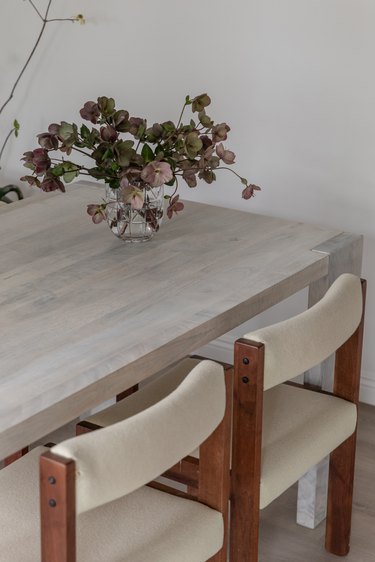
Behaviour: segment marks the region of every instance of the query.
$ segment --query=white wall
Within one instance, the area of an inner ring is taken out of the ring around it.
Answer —
[[[49,24],[38,53],[26,73],[13,101],[1,118],[0,133],[4,135],[11,120],[17,116],[22,126],[21,138],[12,141],[6,153],[2,179],[15,181],[24,172],[18,161],[23,152],[36,146],[34,136],[54,121],[78,119],[78,112],[84,101],[103,95],[114,96],[119,106],[128,108],[132,114],[146,116],[151,120],[175,118],[185,96],[207,91],[213,99],[211,114],[217,121],[226,120],[233,128],[227,145],[237,153],[238,170],[264,189],[254,200],[246,202],[240,199],[241,188],[231,175],[223,175],[216,184],[183,191],[186,198],[321,224],[365,234],[365,256],[363,274],[369,279],[362,399],[375,404],[375,347],[370,343],[375,336],[375,199],[374,190],[375,120],[374,101],[375,3],[371,0],[203,0],[191,0],[187,3],[176,0],[54,0],[51,15],[61,17],[83,12],[88,20],[85,26],[62,23]],[[0,11],[0,101],[5,97],[38,32],[39,22],[26,2],[19,0],[1,0]],[[301,306],[305,298],[303,294],[267,315],[261,322],[289,313]],[[38,6],[46,6],[46,0],[35,0]]]

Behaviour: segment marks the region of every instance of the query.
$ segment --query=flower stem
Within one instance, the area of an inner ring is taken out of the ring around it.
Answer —
[[[186,101],[184,104],[181,112],[179,118],[176,128],[177,130],[180,125],[182,120],[182,119],[184,111],[187,105]]]
[[[237,173],[232,169],[225,166],[220,166],[214,169],[217,170],[224,169],[229,171],[236,175],[241,181],[244,179],[244,178]]]
[[[59,21],[69,21],[73,23],[75,22],[75,19],[71,18],[53,18],[55,19],[51,19],[45,20],[46,22],[47,23]]]
[[[93,156],[80,149],[75,147],[76,146],[72,146],[73,150],[74,150],[83,154],[88,157],[93,158]]]

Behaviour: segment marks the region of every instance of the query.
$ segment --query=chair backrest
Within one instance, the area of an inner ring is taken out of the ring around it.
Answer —
[[[226,406],[226,392],[223,367],[211,361],[203,361],[197,365],[177,388],[161,401],[132,417],[106,428],[68,440],[52,448],[50,453],[75,461],[76,481],[76,512],[80,513],[104,504],[130,493],[158,476],[189,454],[205,441],[220,423],[223,418]]]
[[[356,330],[360,322],[362,314],[362,292],[360,279],[353,274],[343,274],[333,283],[325,295],[317,304],[300,314],[287,320],[245,335],[245,339],[265,344],[264,375],[264,391],[298,375],[318,364],[336,351]]]

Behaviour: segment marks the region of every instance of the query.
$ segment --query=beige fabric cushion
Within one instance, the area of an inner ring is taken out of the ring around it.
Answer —
[[[171,393],[180,384],[193,368],[197,366],[201,361],[197,359],[185,358],[166,370],[156,379],[142,387],[138,391],[113,405],[86,418],[85,421],[104,427],[108,426],[128,418],[153,405]]]
[[[352,274],[343,274],[335,281],[322,299],[315,305],[301,314],[280,323],[246,334],[245,338],[265,344],[264,390],[268,389],[300,374],[323,361],[339,348],[354,332],[359,324],[362,312],[362,295],[360,279]]]
[[[150,488],[144,487],[125,497],[78,516],[77,531],[78,562],[177,562],[202,562],[208,559],[221,548],[223,539],[223,523],[221,514],[201,504],[169,495]],[[1,499],[0,518],[0,562],[40,562],[40,533],[38,475],[38,462],[40,454],[47,449],[40,447],[0,472],[0,495]]]
[[[302,389],[287,385],[281,385],[266,392],[264,396],[264,410],[262,456],[261,489],[261,510],[265,507],[294,483],[314,465],[319,462],[350,436],[355,431],[357,419],[357,410],[356,405],[336,397]]]
[[[357,409],[355,405],[339,398],[283,384],[264,392],[262,451],[261,485],[260,498],[260,509],[264,508],[285,491],[313,466],[319,462],[350,436],[355,431],[357,419]],[[193,452],[192,456],[199,457],[199,448]]]
[[[121,422],[100,430],[68,440],[54,447],[52,451],[56,454],[76,460],[77,476],[77,512],[80,513],[114,500],[135,490],[158,476],[192,451],[208,437],[222,420],[225,409],[225,388],[223,367],[214,362],[205,360],[199,363],[175,390],[166,397],[149,408]]]

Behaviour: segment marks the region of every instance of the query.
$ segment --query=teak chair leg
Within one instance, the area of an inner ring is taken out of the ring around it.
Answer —
[[[261,453],[262,432],[264,349],[263,344],[240,339],[235,344],[234,379],[234,406],[231,507],[230,540],[230,562],[258,562],[259,522]]]
[[[356,442],[356,432],[331,453],[329,473],[328,496],[325,548],[331,553],[342,556],[348,554],[350,547],[350,539],[355,458]],[[358,405],[361,367],[361,361],[363,340],[364,318],[366,291],[366,281],[362,280],[363,310],[361,322],[354,334],[336,351],[334,385],[333,394]]]
[[[356,433],[355,433],[331,453],[329,473],[328,504],[326,535],[326,540],[325,544],[327,551],[335,555],[344,556],[348,554],[350,547],[350,540],[352,509],[353,486],[356,442]]]
[[[210,558],[208,562],[227,562],[228,538],[229,527],[228,524],[229,508],[230,486],[230,451],[232,408],[233,380],[233,368],[227,367],[225,371],[226,395],[226,408],[223,420],[213,433],[200,447],[199,473],[198,490],[198,500],[212,508],[222,512],[224,523],[224,538],[223,545],[220,551]]]

